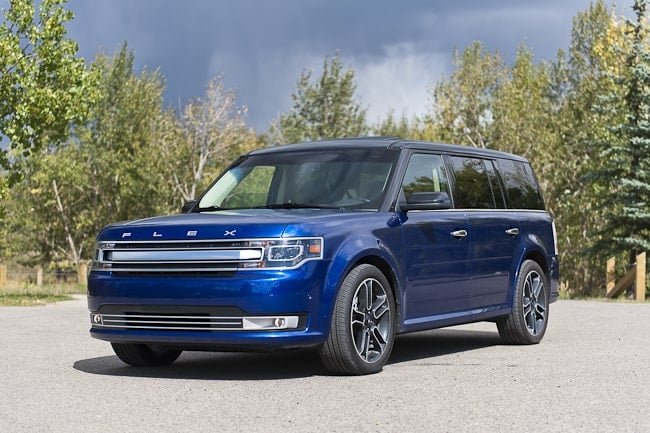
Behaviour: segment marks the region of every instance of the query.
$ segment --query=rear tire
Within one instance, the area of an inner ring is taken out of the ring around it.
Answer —
[[[379,269],[369,264],[362,264],[351,270],[342,283],[334,307],[329,336],[326,342],[319,350],[319,354],[325,367],[333,373],[348,375],[361,375],[375,373],[381,371],[391,354],[395,335],[396,323],[395,304],[391,287],[387,279]]]
[[[130,365],[138,367],[153,366],[167,366],[174,362],[181,354],[182,350],[162,348],[156,346],[145,344],[115,343],[111,343],[113,349],[118,358]]]
[[[508,316],[497,320],[497,328],[502,339],[506,342],[512,344],[536,344],[541,341],[547,328],[549,308],[549,293],[550,287],[549,280],[539,264],[532,260],[525,260],[520,269],[514,295],[512,311]]]

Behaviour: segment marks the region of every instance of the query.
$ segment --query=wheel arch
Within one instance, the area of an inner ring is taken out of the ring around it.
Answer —
[[[334,292],[332,295],[334,300],[346,276],[356,267],[363,264],[368,264],[376,267],[387,279],[391,287],[392,291],[393,300],[395,304],[397,329],[399,331],[401,327],[402,311],[401,293],[402,291],[398,275],[399,270],[394,268],[398,264],[392,265],[390,258],[384,257],[383,250],[368,250],[360,252],[354,259],[349,261],[342,272],[337,272],[336,284]],[[331,308],[334,309],[334,303],[332,302]]]
[[[520,258],[514,262],[516,266],[513,270],[510,280],[510,285],[506,301],[508,306],[512,306],[514,301],[514,293],[516,289],[516,285],[519,278],[521,269],[525,261],[531,260],[539,265],[550,282],[551,276],[551,267],[544,253],[540,248],[533,246],[533,247],[523,251],[518,257]]]
[[[537,250],[530,251],[524,256],[520,266],[527,260],[531,260],[537,263],[542,269],[547,276],[550,277],[550,267],[546,258],[542,252]]]
[[[389,284],[391,285],[392,293],[396,311],[398,328],[401,318],[401,304],[399,295],[400,289],[396,274],[390,264],[386,260],[379,256],[375,255],[368,255],[358,259],[350,268],[350,270],[362,264],[369,264],[374,266],[380,270],[388,280]]]

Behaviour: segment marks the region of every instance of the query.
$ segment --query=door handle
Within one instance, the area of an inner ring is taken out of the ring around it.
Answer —
[[[518,228],[511,228],[509,229],[508,229],[504,232],[508,235],[513,236],[519,235],[520,232]]]
[[[469,233],[465,230],[455,230],[457,231],[453,231],[449,234],[454,237],[458,239],[460,239],[465,238],[468,234]]]

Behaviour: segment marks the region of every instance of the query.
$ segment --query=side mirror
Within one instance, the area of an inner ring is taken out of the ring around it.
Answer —
[[[190,213],[197,203],[197,200],[188,200],[190,201],[185,201],[183,205],[182,206],[181,213]]]
[[[399,204],[399,208],[404,212],[412,210],[435,210],[452,209],[452,204],[449,195],[445,192],[413,192],[410,196],[406,203],[403,202]]]

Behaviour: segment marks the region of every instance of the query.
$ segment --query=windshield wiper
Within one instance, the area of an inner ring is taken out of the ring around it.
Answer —
[[[302,203],[287,202],[283,203],[279,203],[269,204],[261,206],[256,206],[251,208],[277,209],[306,209],[310,208],[323,209],[339,209],[339,206],[330,206],[318,204],[310,203]]]
[[[206,207],[201,207],[193,209],[192,213],[193,212],[213,211],[221,210],[225,210],[227,208],[223,208],[219,206],[208,206]]]
[[[191,212],[204,212],[224,210],[233,210],[256,209],[327,209],[342,209],[337,206],[328,206],[319,204],[307,203],[300,203],[286,202],[284,203],[277,203],[257,206],[241,207],[229,207],[211,206],[196,208]]]

